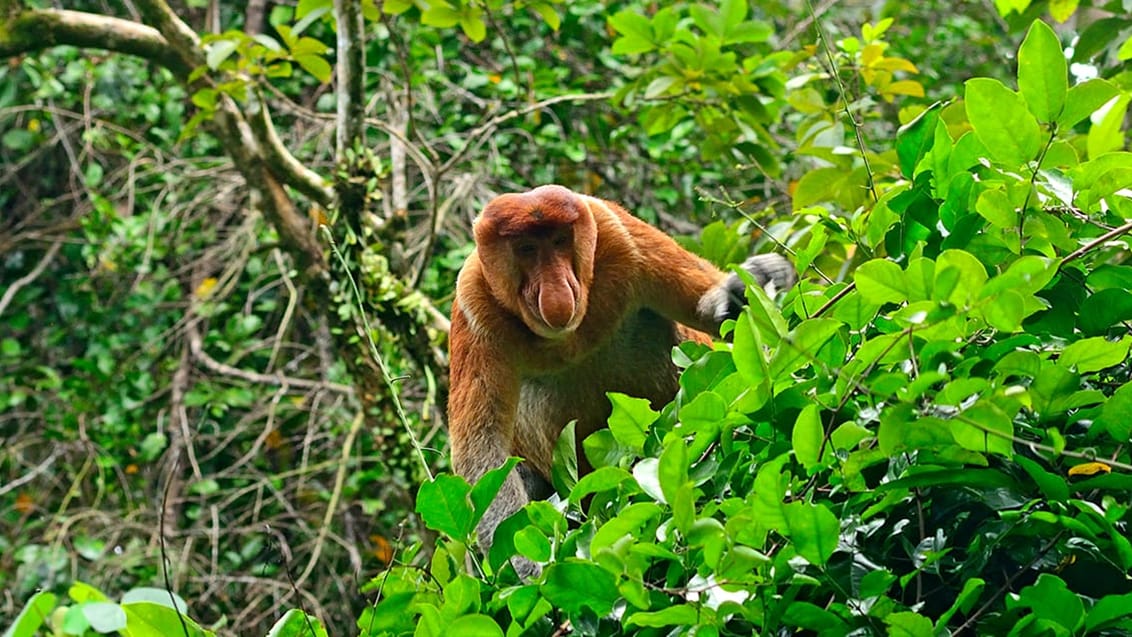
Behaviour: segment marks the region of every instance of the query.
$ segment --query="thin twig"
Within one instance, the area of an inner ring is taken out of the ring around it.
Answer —
[[[311,575],[318,560],[342,495],[347,473],[350,468],[350,452],[365,420],[364,415],[364,410],[359,410],[352,422],[342,446],[341,457],[337,467],[334,485],[312,550],[305,569],[295,581],[296,586],[300,585]]]
[[[199,361],[203,366],[213,372],[238,378],[253,383],[307,389],[325,389],[344,394],[353,394],[353,387],[332,382],[316,381],[285,376],[281,373],[264,374],[241,369],[219,362],[203,351],[200,333],[194,327],[190,327],[189,332],[190,350],[194,359]]]
[[[39,277],[50,263],[55,257],[62,246],[63,240],[61,239],[53,243],[36,266],[27,274],[21,277],[11,284],[0,299],[0,315],[2,315],[7,307],[12,301],[19,290],[33,282]]]
[[[1069,263],[1079,258],[1094,248],[1118,236],[1132,231],[1132,222],[1129,222],[1108,232],[1067,255],[1062,261],[1059,269]]]

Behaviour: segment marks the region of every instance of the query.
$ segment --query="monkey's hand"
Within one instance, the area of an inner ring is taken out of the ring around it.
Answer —
[[[737,318],[746,302],[745,297],[745,283],[737,273],[730,273],[719,286],[712,289],[701,298],[699,305],[700,314],[713,317],[716,324],[721,324],[724,320]],[[740,266],[745,270],[771,295],[789,290],[797,281],[797,274],[792,264],[783,255],[773,254],[753,255]]]

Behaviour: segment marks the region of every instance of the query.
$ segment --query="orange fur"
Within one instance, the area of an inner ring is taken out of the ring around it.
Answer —
[[[548,479],[554,443],[565,424],[576,419],[577,442],[605,424],[611,408],[605,392],[615,391],[648,398],[657,408],[674,398],[679,372],[671,360],[671,347],[688,338],[707,343],[718,331],[720,319],[703,300],[722,288],[726,275],[703,259],[684,250],[667,235],[636,218],[616,204],[572,192],[560,186],[543,186],[526,193],[501,195],[486,206],[475,226],[476,249],[468,258],[458,278],[450,335],[451,384],[449,426],[454,471],[473,482],[512,455],[524,457],[528,472]],[[487,546],[498,523],[530,500],[521,477],[513,471],[479,528],[481,543]]]

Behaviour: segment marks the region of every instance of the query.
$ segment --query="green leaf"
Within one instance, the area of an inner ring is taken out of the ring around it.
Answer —
[[[759,466],[754,483],[754,498],[752,505],[755,519],[768,528],[782,532],[786,532],[786,521],[783,510],[783,502],[789,482],[789,477],[783,474],[783,467],[789,457],[784,454]]]
[[[1041,122],[1054,122],[1061,114],[1065,105],[1068,90],[1067,73],[1067,63],[1059,40],[1052,28],[1040,20],[1034,20],[1018,52],[1018,81],[1019,89],[1029,107],[1031,113]]]
[[[449,635],[456,635],[472,637],[502,637],[505,633],[491,617],[481,614],[472,614],[459,617],[446,626],[444,634]]]
[[[661,515],[663,509],[658,505],[651,502],[640,502],[631,504],[623,509],[614,517],[600,527],[595,534],[590,546],[592,554],[597,555],[601,552],[628,535],[636,535],[640,534],[642,527]]]
[[[818,351],[838,332],[842,325],[840,321],[830,318],[806,319],[796,327],[791,336],[782,340],[772,356],[769,367],[769,372],[773,380],[777,381],[814,362]]]
[[[965,468],[961,472],[954,469],[921,471],[882,484],[877,487],[878,492],[898,491],[921,488],[952,486],[991,490],[996,489],[1019,489],[1018,483],[1009,476],[998,470]]]
[[[440,474],[434,480],[423,483],[419,489],[415,508],[429,528],[446,534],[460,541],[467,542],[473,527],[473,510],[469,497],[471,488],[463,478],[450,474]]]
[[[442,0],[429,3],[429,8],[421,13],[421,22],[426,25],[441,28],[449,28],[454,26],[459,23],[461,16],[459,12]]]
[[[1132,339],[1128,337],[1115,342],[1110,341],[1102,337],[1094,337],[1080,340],[1071,344],[1064,349],[1059,359],[1058,363],[1083,374],[1098,371],[1124,362],[1127,358]]]
[[[467,37],[473,42],[478,43],[483,41],[486,37],[486,23],[482,17],[482,11],[478,9],[474,9],[470,15],[462,14],[459,23],[462,30]]]
[[[890,613],[883,619],[888,626],[887,636],[892,637],[934,637],[934,631],[932,622],[929,618],[910,611]]]
[[[836,198],[849,173],[844,169],[837,167],[825,167],[811,170],[804,174],[797,184],[793,194],[795,209],[813,205],[825,201],[830,201]]]
[[[1077,314],[1078,326],[1084,334],[1100,334],[1115,325],[1123,321],[1132,320],[1132,292],[1122,289],[1105,289],[1088,296],[1084,299]]]
[[[545,535],[533,526],[529,526],[516,533],[513,537],[514,545],[518,553],[536,562],[545,562],[550,559],[552,552],[551,544]]]
[[[135,602],[122,603],[121,607],[126,616],[127,634],[131,637],[167,637],[174,635],[189,637],[209,637],[213,634],[205,631],[190,618],[168,606],[168,602],[163,604],[146,601]],[[326,632],[318,621],[314,619],[315,637],[326,637]],[[304,634],[311,635],[305,620],[301,627]]]
[[[617,489],[624,481],[632,481],[632,476],[625,470],[618,467],[606,467],[598,468],[579,479],[573,489],[569,491],[569,501],[575,504],[580,503],[588,494]]]
[[[1037,618],[1044,619],[1061,626],[1071,633],[1076,632],[1079,627],[1084,625],[1085,617],[1084,606],[1080,597],[1068,588],[1065,582],[1057,576],[1047,573],[1041,573],[1035,584],[1024,588],[1019,592],[1018,604],[1031,608]]]
[[[824,437],[824,433],[820,419],[820,409],[815,403],[805,406],[799,414],[792,431],[792,444],[796,459],[809,471],[819,466],[819,455]]]
[[[575,486],[578,480],[578,458],[576,444],[576,421],[571,420],[559,434],[552,453],[551,480],[552,485],[556,492],[564,494],[570,492]]]
[[[961,308],[966,307],[973,298],[978,298],[988,277],[986,269],[980,261],[972,254],[964,250],[944,250],[936,259],[935,272],[935,288],[932,296],[937,300],[946,300]],[[942,281],[952,275],[952,269],[958,274],[957,283],[953,289],[947,290],[947,286],[940,285]],[[940,293],[945,291],[947,296],[940,298]]]
[[[1038,122],[1030,112],[1024,99],[998,81],[990,78],[974,78],[966,82],[965,105],[968,119],[976,135],[994,159],[1013,169],[1019,168],[1035,158],[1041,147],[1041,136]]]
[[[1013,424],[1008,416],[993,404],[980,402],[963,412],[962,419],[956,418],[949,421],[950,429],[956,443],[969,450],[1013,456]]]
[[[1086,141],[1087,154],[1090,159],[1095,159],[1106,153],[1123,149],[1125,136],[1123,126],[1125,114],[1132,99],[1132,95],[1124,94],[1116,98],[1100,122],[1093,125],[1089,130]]]
[[[1121,595],[1107,595],[1099,599],[1087,613],[1085,622],[1087,632],[1092,633],[1119,619],[1126,618],[1132,616],[1132,593]]]
[[[608,18],[609,25],[621,36],[614,41],[611,52],[618,55],[643,53],[654,50],[657,46],[653,41],[653,34],[651,24],[647,18],[634,9],[625,9]]]
[[[802,502],[792,502],[783,507],[788,536],[800,556],[816,566],[824,566],[832,555],[838,544],[840,526],[838,518],[822,504],[813,504]]]
[[[389,15],[400,15],[417,5],[411,0],[384,0],[381,5],[382,10]]]
[[[1110,100],[1119,94],[1119,90],[1106,80],[1097,78],[1076,85],[1069,89],[1065,101],[1065,107],[1057,119],[1058,127],[1062,129],[1070,128],[1090,116]]]
[[[502,466],[489,471],[480,478],[470,490],[470,499],[473,509],[473,514],[470,520],[468,531],[469,533],[479,522],[498,493],[509,474],[519,462],[519,458],[509,457]],[[454,535],[458,540],[463,536]]]
[[[544,573],[544,580],[540,587],[542,594],[556,607],[571,615],[576,615],[586,608],[601,616],[608,614],[616,601],[620,597],[613,574],[595,564],[574,559],[551,564]]]
[[[858,289],[865,300],[871,303],[879,305],[886,303],[900,303],[908,300],[907,284],[904,271],[894,262],[883,259],[874,259],[860,265],[854,273],[854,279]]]
[[[207,45],[206,54],[206,64],[211,70],[218,70],[222,63],[236,51],[238,47],[238,42],[234,39],[225,38],[214,41]]]
[[[649,430],[659,414],[652,409],[647,399],[636,398],[617,393],[608,393],[609,398],[612,404],[612,411],[609,421],[609,428],[617,442],[628,447],[636,452],[641,453]]]
[[[1079,0],[1050,0],[1049,6],[1050,14],[1057,22],[1062,23],[1066,22],[1073,14],[1076,10],[1079,4]]]
[[[543,2],[538,2],[528,5],[528,8],[536,12],[554,31],[558,31],[561,25],[561,18],[551,4]]]
[[[695,625],[699,619],[699,611],[691,605],[684,604],[669,607],[659,611],[634,613],[625,620],[625,626],[658,627],[678,625]]]
[[[1068,500],[1070,493],[1068,485],[1061,476],[1048,472],[1035,461],[1020,454],[1016,454],[1013,460],[1027,472],[1046,498],[1053,501],[1062,502]]]
[[[80,605],[83,616],[89,624],[95,631],[105,634],[120,631],[127,627],[127,616],[124,610],[119,604],[110,602],[88,602]]]
[[[41,591],[34,594],[23,607],[4,633],[4,637],[25,637],[39,634],[39,628],[43,626],[46,618],[50,616],[58,599],[55,594],[45,591]]]
[[[36,138],[31,132],[20,128],[12,128],[4,133],[0,138],[0,142],[7,148],[19,152],[26,151],[34,146]],[[196,97],[194,94],[193,98],[194,104],[196,101]]]
[[[771,391],[769,379],[769,366],[764,348],[749,313],[746,311],[738,317],[734,332],[733,359],[736,369],[750,388],[751,409],[758,409],[770,399]]]
[[[1007,194],[1002,188],[991,188],[980,193],[975,205],[975,210],[984,218],[996,227],[1005,229],[1016,228],[1020,220],[1017,210]]]
[[[1008,289],[1001,292],[993,299],[986,303],[981,309],[982,316],[990,326],[1002,332],[1013,333],[1020,330],[1022,321],[1025,317],[1025,299],[1017,291]]]
[[[932,148],[935,138],[936,127],[939,122],[939,114],[943,106],[943,102],[936,102],[919,114],[911,121],[900,127],[897,133],[896,148],[899,160],[901,173],[907,180],[912,178],[916,167],[920,161]]]
[[[1093,429],[1107,433],[1112,438],[1122,444],[1126,443],[1132,436],[1132,382],[1120,386],[1104,404],[1095,420]]]
[[[967,615],[975,605],[986,586],[985,580],[978,578],[973,578],[965,581],[963,585],[962,589],[950,608],[939,618],[937,625],[942,626],[948,625],[951,618],[957,613],[961,611]]]
[[[658,471],[659,484],[667,502],[672,504],[678,491],[688,480],[688,467],[689,463],[688,448],[681,437],[673,435],[666,439],[664,448],[659,458]]]
[[[322,83],[328,83],[332,78],[333,70],[329,62],[323,57],[319,55],[298,55],[293,58],[301,67]]]

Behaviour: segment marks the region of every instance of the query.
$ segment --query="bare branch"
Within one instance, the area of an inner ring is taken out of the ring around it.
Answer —
[[[62,245],[63,241],[60,239],[54,243],[33,270],[24,276],[19,278],[6,289],[2,297],[0,297],[0,316],[5,310],[20,289],[35,281],[43,272],[57,254]]]
[[[168,42],[156,29],[127,20],[70,10],[41,9],[23,11],[7,20],[0,30],[0,57],[10,57],[59,45],[69,45],[129,54],[153,61],[169,69],[180,77],[187,77],[192,67],[170,47]]]
[[[199,38],[193,29],[180,19],[164,0],[137,0],[137,5],[145,21],[158,30],[172,46],[173,50],[183,59],[185,65],[191,69],[205,64],[205,59]]]
[[[335,200],[335,193],[325,179],[320,175],[309,169],[295,158],[283,145],[271,120],[269,110],[261,99],[249,110],[249,123],[257,139],[262,142],[265,159],[271,167],[273,173],[277,175],[286,183],[324,207],[331,207]]]
[[[204,352],[200,333],[191,323],[187,333],[192,358],[214,373],[234,377],[248,382],[273,386],[293,387],[299,389],[327,389],[338,393],[349,394],[353,393],[353,388],[341,384],[288,377],[280,373],[266,374],[245,370],[219,362]]]

